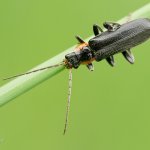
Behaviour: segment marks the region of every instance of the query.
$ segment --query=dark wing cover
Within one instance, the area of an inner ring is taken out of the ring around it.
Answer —
[[[144,18],[142,19],[137,19],[133,21],[123,24],[119,29],[113,32],[109,32],[109,31],[104,32],[97,36],[89,40],[89,45],[93,51],[97,52],[97,51],[105,49],[107,52],[107,49],[110,49],[110,45],[111,46],[117,50],[119,48],[126,48],[131,46],[131,47],[141,43],[145,40],[150,37],[150,19]],[[143,36],[142,37],[142,38],[139,37]],[[127,43],[128,41],[130,43]],[[136,40],[137,38],[137,42]],[[126,45],[127,44],[127,47]]]

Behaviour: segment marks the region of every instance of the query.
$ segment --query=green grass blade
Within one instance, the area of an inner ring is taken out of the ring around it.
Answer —
[[[65,67],[63,66],[59,66],[61,67],[54,68],[47,70],[39,72],[34,73],[16,78],[0,88],[0,106],[5,104],[16,97],[22,94],[31,89],[35,86],[48,79],[65,69]],[[73,50],[75,46],[73,46],[60,54],[52,58],[36,67],[32,69],[32,70],[48,66],[56,64],[61,62],[64,58],[65,54],[66,54],[69,52],[73,51]],[[132,13],[132,17],[131,15],[132,20],[138,18],[143,18],[150,17],[150,3]],[[123,23],[127,21],[128,20],[128,16],[125,17],[118,21],[119,23]],[[87,40],[90,38],[91,38],[90,36]]]

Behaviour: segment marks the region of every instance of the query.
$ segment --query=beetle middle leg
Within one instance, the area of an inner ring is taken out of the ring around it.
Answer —
[[[120,28],[121,25],[119,23],[109,22],[104,22],[103,25],[107,30],[111,32],[111,31],[115,31],[119,28]]]
[[[95,36],[96,36],[103,32],[103,31],[100,26],[99,26],[96,24],[94,24],[93,27],[93,31]]]
[[[114,58],[115,57],[111,56],[107,58],[106,59],[106,60],[110,66],[113,66],[111,67],[115,66],[115,63]]]

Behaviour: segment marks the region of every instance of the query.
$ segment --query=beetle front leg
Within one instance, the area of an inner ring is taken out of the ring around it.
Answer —
[[[85,42],[80,36],[76,35],[75,37],[80,44],[86,43]]]
[[[100,26],[99,26],[96,24],[94,24],[93,27],[93,31],[95,36],[96,36],[103,32],[103,31]]]
[[[117,23],[111,22],[104,22],[103,25],[108,31],[111,31],[109,32],[115,31],[119,28],[120,28],[121,25]]]
[[[87,67],[90,71],[94,71],[94,67],[92,63],[86,65]]]

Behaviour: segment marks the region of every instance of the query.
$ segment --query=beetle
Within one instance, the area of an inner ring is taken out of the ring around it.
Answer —
[[[140,18],[142,19],[137,19],[129,22],[122,25],[118,24],[119,23],[107,22],[103,23],[103,26],[107,29],[104,33],[103,31],[97,24],[93,25],[93,29],[95,36],[96,37],[91,38],[87,43],[78,36],[76,37],[77,39],[80,43],[78,50],[74,52],[70,53],[65,56],[66,60],[66,66],[69,68],[73,67],[73,68],[77,69],[80,65],[81,64],[86,64],[89,70],[93,71],[94,69],[92,62],[94,60],[98,62],[104,59],[106,59],[108,63],[112,66],[116,65],[115,64],[113,55],[118,53],[121,52],[128,62],[129,61],[132,65],[134,62],[134,57],[130,49],[142,43],[148,39],[150,38],[150,19],[146,18]]]
[[[78,40],[79,44],[75,49],[74,51],[67,54],[65,56],[64,60],[60,63],[35,70],[25,73],[9,77],[4,79],[5,80],[20,76],[47,69],[60,66],[60,65],[64,65],[66,68],[70,70],[69,75],[69,87],[68,98],[66,116],[65,122],[64,133],[65,133],[67,128],[68,122],[68,116],[69,112],[71,95],[72,81],[72,68],[76,69],[82,64],[86,65],[89,70],[92,71],[94,70],[94,67],[92,63],[93,61],[97,61],[98,62],[104,59],[112,66],[116,65],[115,64],[114,57],[112,56],[118,53],[122,53],[125,58],[129,63],[133,64],[134,62],[134,57],[130,49],[144,42],[150,38],[150,19],[146,18],[140,18],[142,19],[137,19],[123,24],[121,25],[117,23],[111,22],[104,22],[103,25],[107,30],[104,32],[101,28],[101,27],[95,24],[93,26],[94,37],[92,38],[87,42],[84,41],[81,37],[77,36],[76,37],[77,41]]]

